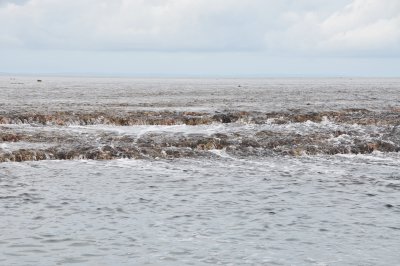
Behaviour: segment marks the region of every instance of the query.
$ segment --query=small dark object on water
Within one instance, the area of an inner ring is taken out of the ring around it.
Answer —
[[[218,115],[214,115],[213,118],[223,123],[231,123],[232,121],[231,116],[226,114],[216,114]]]
[[[395,207],[391,204],[385,204],[385,207],[390,208]]]
[[[241,87],[240,83],[238,86],[239,87]]]
[[[38,79],[37,82],[42,82],[42,80],[40,79]]]

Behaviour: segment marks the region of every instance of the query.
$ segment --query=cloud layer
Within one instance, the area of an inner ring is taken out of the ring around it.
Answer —
[[[343,0],[333,1],[311,0],[278,0],[203,0],[199,1],[187,0],[75,0],[65,1],[43,0],[24,0],[14,1],[0,0],[0,48],[5,49],[39,49],[121,51],[178,51],[201,52],[240,51],[255,52],[260,51],[276,55],[305,55],[318,54],[322,55],[391,56],[400,56],[400,0]]]

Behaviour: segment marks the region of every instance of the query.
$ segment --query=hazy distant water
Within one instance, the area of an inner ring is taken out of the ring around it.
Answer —
[[[395,265],[399,263],[400,226],[400,79],[235,79],[179,80],[59,78],[44,78],[40,84],[35,79],[0,77],[0,204],[0,265],[336,265]]]
[[[96,78],[43,78],[43,83],[38,83],[34,77],[18,77],[12,80],[8,77],[0,77],[0,95],[2,111],[44,111],[71,110],[76,112],[82,110],[98,110],[99,108],[116,111],[124,111],[150,109],[175,110],[189,110],[222,111],[226,109],[276,112],[289,109],[322,110],[335,110],[345,108],[365,108],[373,110],[378,110],[399,105],[399,89],[400,79],[231,79],[136,79]]]

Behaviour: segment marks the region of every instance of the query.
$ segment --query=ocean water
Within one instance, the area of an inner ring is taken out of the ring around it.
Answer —
[[[398,265],[400,261],[400,79],[140,79],[47,77],[38,82],[32,77],[0,77],[0,265],[323,265]]]

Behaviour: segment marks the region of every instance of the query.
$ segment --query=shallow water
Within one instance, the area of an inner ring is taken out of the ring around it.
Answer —
[[[400,259],[398,251],[400,235],[400,182],[398,153],[387,156],[375,155],[346,157],[341,156],[310,158],[276,158],[243,160],[224,158],[213,160],[188,160],[158,161],[136,160],[98,161],[51,161],[1,164],[1,205],[1,265],[52,265],[68,263],[79,263],[83,265],[181,265],[185,264],[200,265],[210,264],[215,265],[396,265]]]
[[[363,79],[173,80],[46,78],[40,84],[30,77],[0,77],[0,218],[0,265],[340,265],[396,265],[400,260],[397,249],[400,245],[400,108],[400,79]]]

